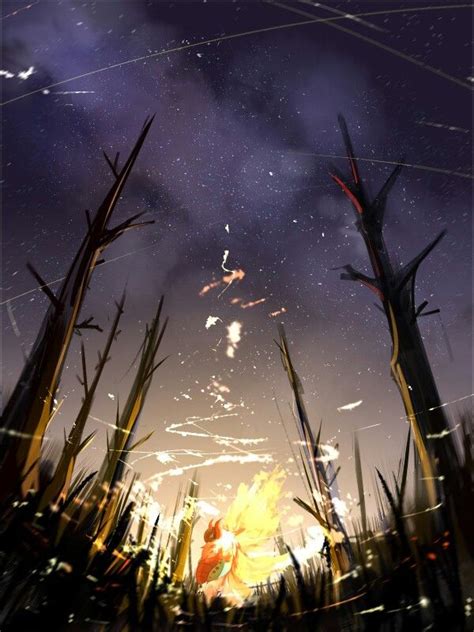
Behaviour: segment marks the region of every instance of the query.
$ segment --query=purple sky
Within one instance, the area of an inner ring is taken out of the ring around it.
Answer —
[[[125,285],[128,296],[121,334],[92,415],[112,424],[117,398],[124,401],[133,372],[125,375],[161,293],[165,294],[170,324],[162,353],[172,355],[155,377],[137,436],[156,430],[144,449],[151,452],[190,449],[209,454],[224,449],[210,439],[172,435],[164,429],[189,417],[226,412],[212,394],[212,382],[224,384],[235,415],[204,425],[209,431],[239,437],[268,439],[257,447],[290,470],[287,491],[302,493],[273,398],[277,399],[294,436],[288,405],[290,394],[274,341],[279,321],[285,324],[315,428],[323,419],[323,437],[340,444],[342,498],[355,493],[352,447],[354,429],[379,423],[360,434],[361,450],[367,461],[365,473],[369,481],[375,467],[396,468],[407,428],[400,399],[389,375],[390,342],[387,328],[367,289],[340,280],[336,267],[349,263],[367,271],[367,256],[354,226],[352,210],[329,177],[330,164],[346,169],[336,115],[341,111],[348,121],[357,157],[395,162],[404,154],[408,163],[428,168],[406,168],[393,192],[387,212],[386,240],[395,259],[406,262],[446,226],[449,233],[419,272],[417,298],[441,309],[441,316],[422,318],[421,327],[443,400],[454,401],[472,392],[471,70],[469,9],[413,10],[435,2],[331,2],[325,10],[306,3],[290,4],[319,18],[335,17],[334,9],[357,14],[378,9],[386,13],[365,18],[370,26],[342,18],[337,23],[352,33],[315,23],[248,35],[206,44],[206,40],[309,19],[290,10],[264,3],[40,2],[34,4],[5,2],[2,10],[4,42],[3,74],[3,194],[2,313],[4,390],[11,390],[46,309],[46,300],[36,287],[24,264],[31,261],[48,281],[63,276],[85,229],[84,208],[96,209],[111,179],[100,151],[127,155],[146,116],[156,112],[156,119],[117,211],[116,222],[144,209],[155,224],[124,236],[106,252],[106,260],[132,253],[96,271],[83,311],[105,325]],[[262,465],[225,464],[199,470],[203,496],[224,510],[215,493],[231,497],[238,482],[247,481]],[[76,378],[79,360],[77,339],[70,352],[62,385],[65,404],[50,430],[51,446],[73,422],[80,394]],[[245,278],[219,297],[219,289],[199,297],[200,288],[220,276],[224,250],[228,249],[227,268],[245,270]],[[168,469],[202,462],[206,457],[175,455],[176,463],[162,464],[152,454],[135,465],[145,479]],[[391,169],[390,164],[362,162],[359,169],[374,194]],[[242,323],[242,338],[232,359],[226,355],[226,328],[233,320]],[[155,496],[166,505],[188,478],[166,478]],[[91,466],[104,451],[104,424],[90,420],[101,431],[83,460]],[[370,38],[442,72],[444,77],[356,36]],[[91,361],[105,336],[94,332],[84,338]],[[351,412],[338,412],[337,407],[360,400],[364,402]],[[455,360],[449,357],[441,324],[445,324]],[[205,324],[209,314],[222,319],[206,331]],[[454,417],[470,399],[447,408]],[[239,304],[266,298],[254,308],[242,309]],[[275,319],[268,316],[283,306],[288,311]],[[23,80],[18,74],[32,67],[34,72]],[[154,55],[201,42],[200,46]],[[144,56],[143,61],[120,64]]]

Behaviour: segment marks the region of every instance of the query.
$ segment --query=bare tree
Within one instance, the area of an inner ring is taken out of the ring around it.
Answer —
[[[130,154],[122,168],[118,167],[119,153],[113,162],[104,154],[115,180],[93,218],[86,210],[87,232],[73,261],[57,296],[52,291],[37,271],[28,263],[29,269],[50,301],[50,304],[35,342],[17,383],[5,407],[3,414],[3,432],[0,447],[5,456],[0,467],[0,499],[16,490],[25,493],[30,489],[37,489],[39,480],[39,461],[44,434],[53,413],[60,378],[66,357],[74,332],[84,329],[99,329],[91,317],[78,323],[78,318],[93,271],[102,262],[101,255],[106,248],[126,231],[152,222],[134,223],[143,213],[137,214],[112,228],[107,226],[151,126],[153,118],[147,120]],[[21,490],[11,489],[14,484],[21,486]]]
[[[356,217],[356,226],[365,243],[374,275],[370,277],[346,264],[340,278],[359,282],[368,287],[376,296],[387,319],[392,342],[391,373],[401,395],[407,418],[410,424],[427,488],[428,497],[435,504],[437,492],[434,480],[441,475],[450,490],[455,491],[458,484],[459,463],[449,424],[445,414],[418,325],[417,318],[440,310],[425,311],[427,300],[417,305],[415,298],[415,287],[416,275],[421,264],[444,236],[444,230],[416,256],[404,266],[395,265],[389,256],[383,234],[385,209],[388,195],[402,169],[403,159],[395,168],[374,199],[370,200],[360,176],[351,141],[344,118],[340,115],[339,120],[351,172],[350,184],[335,169],[331,175],[353,205]]]

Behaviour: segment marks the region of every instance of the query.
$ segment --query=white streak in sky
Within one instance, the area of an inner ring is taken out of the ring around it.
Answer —
[[[378,424],[374,424],[367,426],[361,427],[356,429],[356,431],[360,431],[377,427],[383,425],[380,423],[376,423]]]
[[[347,404],[337,408],[338,413],[339,412],[346,411],[351,411],[359,406],[363,403],[363,400],[358,400],[358,401]]]
[[[447,436],[456,430],[460,425],[458,422],[453,428],[449,429],[444,429],[439,433],[428,434],[425,436],[429,439],[441,439]]]

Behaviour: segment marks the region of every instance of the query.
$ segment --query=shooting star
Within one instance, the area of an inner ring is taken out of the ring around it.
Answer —
[[[468,173],[451,170],[425,165],[403,162],[378,159],[361,157],[353,157],[353,160],[360,162],[367,162],[372,163],[406,167],[421,170],[437,173],[445,175],[455,176],[468,179],[474,179],[474,175]],[[349,156],[345,155],[309,153],[293,151],[290,153],[306,156],[311,156],[325,158],[340,159],[349,160]]]
[[[471,130],[452,125],[437,123],[424,120],[416,121],[417,125],[427,126],[441,129],[445,129],[449,131],[454,131],[469,134]]]
[[[36,1],[25,6],[21,7],[6,15],[1,17],[1,21],[5,20],[9,18],[14,17],[19,14],[19,13],[27,10],[30,9],[35,6],[39,3],[39,0]]]
[[[374,424],[362,427],[356,429],[356,431],[362,431],[367,429],[371,429],[382,425],[381,423],[378,423]]]
[[[463,80],[460,79],[428,64],[399,50],[375,40],[372,38],[352,30],[334,22],[334,20],[328,20],[326,24],[331,27],[354,37],[386,52],[406,61],[442,78],[465,88],[472,90],[471,86]],[[269,3],[298,15],[310,18],[315,16],[311,13],[273,0]],[[360,16],[352,15],[352,18]]]
[[[337,408],[338,413],[339,412],[346,411],[351,411],[359,406],[363,403],[363,400],[358,400],[358,401],[347,404]]]
[[[41,290],[46,287],[51,287],[65,280],[66,276],[64,276],[59,278],[42,285],[37,286],[19,294],[4,300],[0,302],[0,306],[6,305],[8,302],[12,302],[30,294]],[[154,243],[139,249],[125,253],[114,258],[109,259],[105,261],[101,265],[101,267],[138,253],[142,252],[151,248],[157,245],[157,242]]]
[[[327,24],[342,20],[379,15],[388,15],[398,13],[406,13],[422,11],[434,11],[472,8],[472,4],[460,4],[456,5],[450,5],[423,7],[412,7],[400,9],[376,11],[354,14],[349,18],[345,15],[326,18],[318,18],[312,17],[311,19],[261,28],[243,32],[220,36],[203,41],[186,44],[182,46],[167,49],[123,61],[80,74],[23,94],[12,98],[0,104],[3,106],[42,92],[45,89],[49,89],[114,69],[155,58],[198,47],[249,36],[312,24]],[[409,61],[435,73],[472,90],[471,85],[429,66],[418,60],[406,56],[402,53],[395,51],[398,56],[407,57]],[[395,50],[387,47],[391,52]],[[285,7],[288,11],[292,8]],[[359,37],[364,39],[364,35]]]

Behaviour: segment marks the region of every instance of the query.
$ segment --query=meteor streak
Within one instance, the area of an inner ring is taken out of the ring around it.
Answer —
[[[154,58],[206,45],[248,36],[311,24],[323,23],[327,24],[342,20],[379,15],[387,15],[399,13],[410,13],[424,11],[452,10],[466,8],[472,8],[472,4],[449,5],[424,7],[413,7],[400,9],[376,11],[325,18],[314,18],[306,20],[256,29],[217,37],[200,42],[196,42],[168,49],[126,60],[90,71],[53,83],[12,98],[0,104],[3,106],[42,92],[46,89],[49,89],[110,70]],[[392,49],[385,47],[399,56],[403,57],[425,69],[440,75],[462,86],[471,89],[471,85],[448,75],[421,62]],[[378,45],[384,49],[383,44]],[[364,35],[359,37],[364,40]],[[291,9],[283,5],[287,10]]]
[[[357,157],[352,157],[352,159],[361,162],[368,162],[372,163],[393,165],[395,166],[399,165],[410,168],[428,171],[442,174],[455,176],[468,179],[474,179],[472,174],[430,166],[410,163],[377,159],[373,158]],[[349,156],[344,155],[309,153],[293,151],[291,152],[299,155],[348,160]]]

